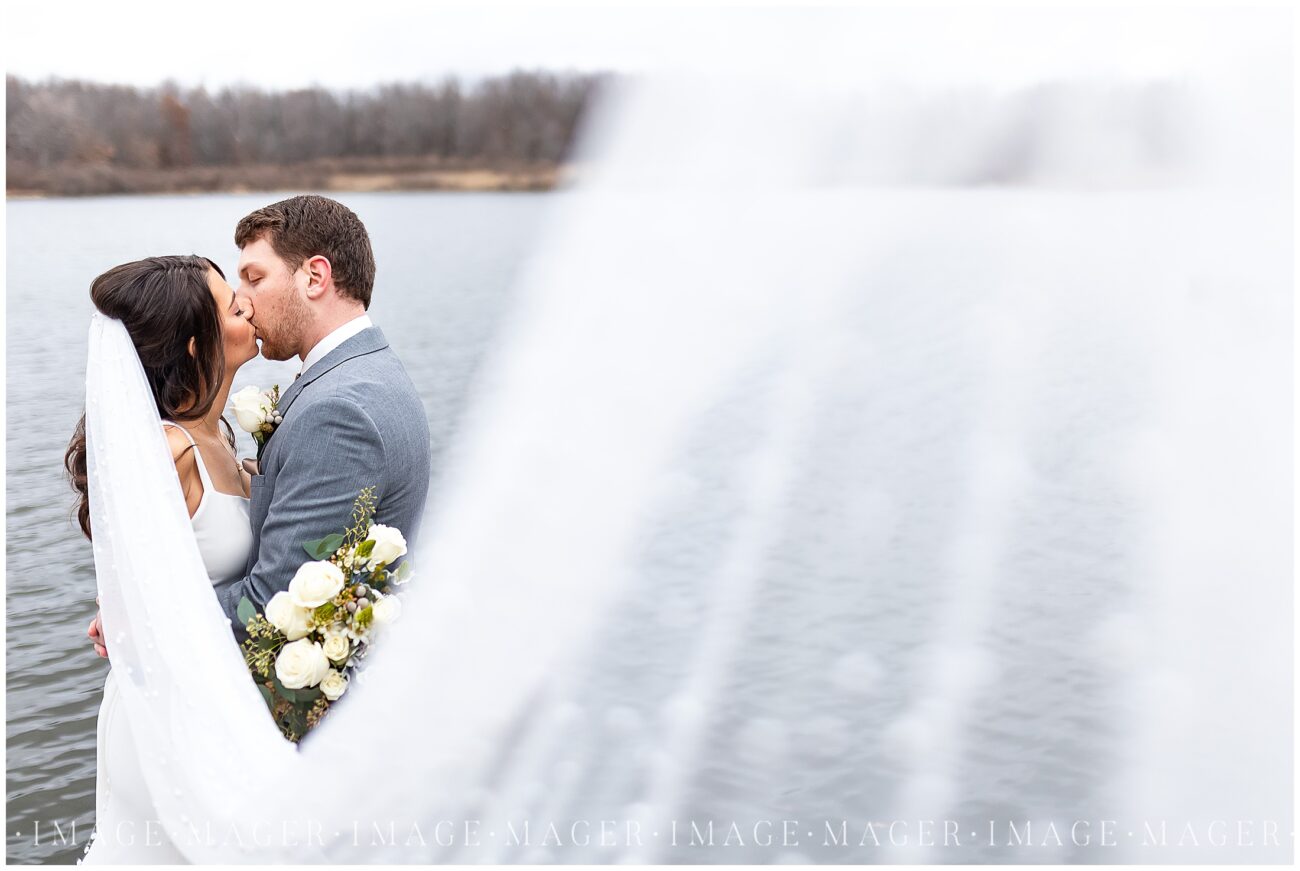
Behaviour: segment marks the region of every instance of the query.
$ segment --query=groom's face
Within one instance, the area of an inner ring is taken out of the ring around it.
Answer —
[[[304,292],[308,277],[303,269],[294,269],[276,253],[264,235],[241,248],[239,264],[239,294],[251,300],[253,313],[251,322],[261,343],[261,354],[269,360],[286,360],[296,355],[301,356],[303,337],[309,322],[310,315]]]

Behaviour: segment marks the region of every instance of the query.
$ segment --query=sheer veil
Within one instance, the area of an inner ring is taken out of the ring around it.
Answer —
[[[278,734],[247,672],[204,568],[145,374],[123,322],[95,313],[89,332],[86,423],[93,546],[104,630],[123,705],[129,713],[139,755],[161,822],[176,841],[192,822],[237,819],[263,777],[274,778],[280,766],[295,761],[292,749]],[[200,851],[188,854],[198,861],[206,856]]]
[[[854,845],[867,820],[942,818],[1069,820],[1090,815],[1289,820],[1291,785],[1289,473],[1290,263],[1288,203],[1268,189],[1285,148],[1272,152],[1267,102],[1133,75],[1121,83],[1059,82],[1017,95],[991,88],[957,124],[945,88],[878,89],[862,45],[889,51],[873,16],[823,10],[802,33],[775,14],[762,34],[726,30],[700,57],[728,64],[726,77],[703,67],[614,89],[587,128],[577,187],[558,195],[429,507],[402,618],[375,651],[368,676],[297,750],[281,740],[245,670],[204,574],[144,376],[122,325],[98,316],[91,327],[87,390],[92,524],[105,630],[160,817],[193,861],[803,861],[938,861],[950,856],[916,844],[855,854],[824,841],[821,819],[847,820]],[[741,825],[725,855],[686,845],[685,820]],[[788,820],[815,820],[817,837],[763,845]],[[1035,854],[1042,861],[1087,861],[1096,854],[1067,845]],[[601,820],[618,820],[618,846],[601,845]]]

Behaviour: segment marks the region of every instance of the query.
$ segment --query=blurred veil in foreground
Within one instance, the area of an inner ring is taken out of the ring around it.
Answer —
[[[1287,17],[1163,16],[1143,31],[1140,12],[1033,19],[1027,12],[928,24],[918,15],[823,10],[733,15],[699,53],[613,93],[589,130],[578,183],[542,240],[448,487],[436,501],[424,578],[461,632],[441,636],[433,735],[495,703],[516,711],[518,734],[484,734],[485,760],[442,807],[450,818],[523,819],[558,822],[565,848],[477,847],[446,851],[455,860],[1007,861],[1007,822],[1034,825],[1035,861],[1186,861],[1190,848],[1140,849],[1145,820],[1176,844],[1189,822],[1215,861],[1287,860],[1292,809],[1290,62]],[[571,846],[563,820],[639,820],[645,847],[627,847]],[[962,819],[962,849],[920,848],[916,820]],[[866,821],[911,821],[907,846],[857,847]],[[1253,821],[1255,848],[1209,847],[1211,821]],[[714,848],[689,847],[689,821],[715,821]],[[826,846],[823,820],[849,820],[849,848]],[[781,846],[782,819],[800,819],[798,845]],[[1053,820],[1066,846],[1041,845]],[[720,848],[732,820],[743,836]]]
[[[362,833],[325,849],[331,858],[389,861],[939,862],[1291,861],[1292,790],[1290,24],[1286,15],[1165,14],[1157,21],[1116,9],[1091,16],[770,10],[719,15],[668,69],[622,81],[590,120],[573,189],[560,196],[430,510],[406,613],[366,678],[294,760],[320,772],[340,752],[366,767],[356,778],[324,773],[294,811],[329,818],[356,807]],[[1213,821],[1252,821],[1255,847],[1210,846]],[[434,822],[477,818],[477,846],[435,844]],[[397,821],[392,849],[373,848],[369,817]],[[1141,847],[1142,836],[1165,820],[1170,847]],[[1009,823],[1030,835],[1035,848],[1007,847]],[[960,820],[960,847],[944,847],[944,820]],[[601,846],[601,820],[616,820],[617,846]],[[888,843],[889,820],[906,824],[907,843]]]

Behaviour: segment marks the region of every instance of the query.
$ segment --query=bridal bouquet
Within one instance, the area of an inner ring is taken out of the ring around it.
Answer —
[[[231,399],[232,409],[241,428],[252,435],[257,446],[257,459],[260,460],[267,441],[274,430],[283,420],[278,410],[280,395],[279,385],[275,385],[271,390],[262,391],[254,386],[246,386],[232,395]]]
[[[302,545],[312,560],[301,565],[286,591],[277,592],[259,614],[247,596],[241,600],[237,615],[249,635],[242,645],[244,657],[278,727],[288,740],[298,742],[345,692],[376,634],[400,616],[401,602],[391,589],[409,579],[408,562],[390,572],[389,566],[408,551],[400,530],[371,522],[375,506],[372,487],[364,489],[353,506],[353,526],[345,532]]]

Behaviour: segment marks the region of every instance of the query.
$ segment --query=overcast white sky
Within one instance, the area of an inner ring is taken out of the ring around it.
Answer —
[[[827,74],[852,70],[911,80],[1021,84],[1027,79],[1102,71],[1141,76],[1168,74],[1223,53],[1225,29],[1241,23],[1239,13],[1197,16],[1160,4],[1142,9],[1115,4],[1079,11],[978,8],[972,4],[947,10],[879,7],[859,11],[852,28],[834,23],[852,10],[782,9],[690,4],[635,6],[608,3],[597,7],[438,3],[407,0],[280,0],[204,2],[129,0],[91,3],[26,0],[5,3],[6,71],[33,79],[49,76],[148,85],[167,79],[213,87],[239,81],[273,89],[321,84],[333,88],[364,87],[384,81],[434,80],[449,73],[472,77],[525,68],[632,71],[674,65],[706,66],[721,55],[729,65],[753,65],[781,75],[786,45],[811,38],[826,44],[826,52],[809,52],[806,42],[794,53],[804,58],[825,56]],[[1249,54],[1260,30],[1236,48]],[[749,50],[737,49],[747,31],[755,37]]]
[[[170,77],[187,84],[245,82],[271,88],[318,84],[334,87],[364,86],[379,81],[437,78],[449,72],[472,76],[506,71],[516,66],[591,69],[614,67],[648,45],[633,16],[612,15],[595,10],[504,9],[384,0],[257,2],[199,2],[135,0],[87,5],[54,1],[6,4],[7,71],[28,77],[60,76],[147,85]]]

